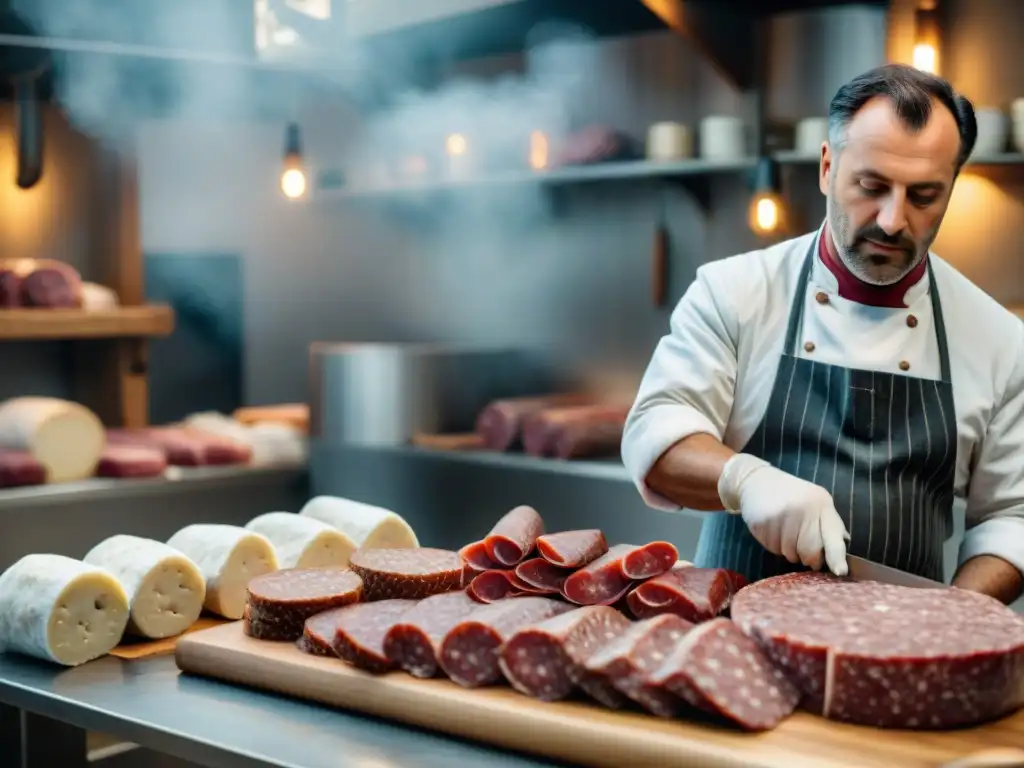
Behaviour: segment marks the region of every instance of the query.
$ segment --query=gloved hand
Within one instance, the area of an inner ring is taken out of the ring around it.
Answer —
[[[727,462],[718,483],[719,495],[727,511],[741,514],[754,538],[771,553],[785,557],[791,563],[800,563],[819,571],[825,561],[832,572],[840,576],[847,575],[846,548],[849,535],[829,493],[823,488],[775,468],[765,461],[749,454],[737,454]]]

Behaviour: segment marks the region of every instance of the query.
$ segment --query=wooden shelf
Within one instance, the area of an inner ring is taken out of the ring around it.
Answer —
[[[756,166],[756,158],[742,158],[737,160],[711,160],[695,159],[672,162],[632,161],[603,163],[559,168],[548,171],[524,171],[467,177],[463,179],[439,179],[422,182],[405,183],[369,188],[321,188],[315,192],[312,199],[324,201],[414,196],[446,191],[475,190],[532,185],[549,186],[563,186],[602,182],[654,179],[673,179],[684,180],[715,175],[749,171]]]
[[[1003,153],[996,155],[971,157],[965,166],[991,166],[1024,165],[1024,153]],[[820,159],[818,154],[809,155],[797,153],[793,151],[783,151],[772,154],[779,163],[789,165],[817,165]]]
[[[170,335],[174,328],[174,312],[168,305],[123,306],[108,310],[21,309],[0,309],[0,341],[59,340],[121,338],[164,337]]]

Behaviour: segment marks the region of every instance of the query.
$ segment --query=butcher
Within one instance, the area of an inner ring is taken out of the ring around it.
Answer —
[[[826,199],[826,219],[816,232],[704,265],[672,313],[669,332],[658,342],[629,415],[622,443],[623,460],[648,506],[670,512],[684,508],[706,512],[695,558],[697,566],[732,568],[752,580],[806,568],[848,574],[847,553],[934,580],[944,580],[944,543],[953,535],[953,496],[966,500],[966,525],[952,584],[1011,602],[1021,594],[1024,568],[1024,323],[931,251],[958,176],[975,143],[976,123],[972,105],[944,80],[907,66],[887,65],[858,76],[838,89],[829,108],[829,133],[820,153],[819,186]]]

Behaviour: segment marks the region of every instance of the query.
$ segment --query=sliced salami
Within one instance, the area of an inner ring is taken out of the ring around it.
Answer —
[[[453,551],[421,547],[416,548],[382,549],[358,549],[351,556],[349,566],[362,579],[364,587],[364,600],[371,601],[390,599],[421,599],[432,595],[461,589],[464,581],[464,566],[459,554]]]
[[[593,684],[589,688],[597,692],[596,699],[610,701],[612,706],[618,706],[619,699],[612,686],[599,676],[593,678],[582,665],[588,658],[623,634],[630,625],[629,620],[613,608],[601,605],[578,608],[517,631],[508,640],[502,648],[499,662],[502,672],[513,688],[529,696],[546,701],[554,701],[564,698],[585,681]]]
[[[468,569],[474,572],[482,572],[488,570],[499,568],[501,566],[491,559],[487,553],[484,541],[477,541],[466,545],[459,550],[459,554]]]
[[[442,642],[439,657],[440,667],[457,684],[469,688],[493,684],[502,678],[499,663],[499,650],[509,637],[520,628],[572,610],[572,606],[561,601],[544,597],[529,596],[503,600],[493,604],[482,606],[450,630]]]
[[[700,709],[720,715],[748,730],[760,731],[774,728],[795,710],[801,694],[767,658],[753,641],[742,633],[732,621],[718,617],[689,631],[648,680],[649,685],[666,689]]]
[[[684,710],[685,704],[680,698],[663,686],[651,684],[649,678],[694,625],[674,615],[663,615],[635,623],[617,639],[590,657],[584,667],[593,674],[603,676],[619,691],[651,713],[661,717],[674,717]]]
[[[309,654],[335,657],[336,653],[333,648],[333,643],[338,621],[338,614],[341,609],[332,609],[313,616],[306,620],[302,635],[297,644],[300,649]],[[248,605],[246,611],[248,615]]]
[[[678,558],[678,552],[675,546],[667,542],[660,541],[646,544],[636,548],[622,556],[621,567],[624,575],[628,578],[634,580],[643,580],[655,577],[667,572],[676,565]]]
[[[163,474],[168,465],[166,452],[154,447],[126,445],[110,445],[105,447],[96,469],[96,475],[100,477],[127,478],[153,477]]]
[[[523,595],[534,595],[555,594],[550,590],[537,588],[525,582],[512,569],[496,569],[477,574],[473,578],[467,590],[471,597],[481,603],[490,603],[509,597],[515,597]]]
[[[306,620],[313,615],[358,601],[362,593],[362,582],[359,576],[349,570],[324,568],[320,569],[287,569],[264,574],[249,581],[247,589],[247,609],[252,637],[273,641],[294,641],[302,636]]]
[[[475,432],[482,437],[486,446],[492,450],[505,451],[519,443],[524,420],[533,414],[548,408],[576,405],[592,402],[593,397],[580,393],[556,394],[555,395],[504,399],[492,402],[480,412],[476,421]]]
[[[448,632],[481,606],[466,592],[461,590],[425,598],[401,616],[398,622],[389,629],[383,640],[384,654],[393,665],[400,667],[416,678],[429,678],[435,676],[439,668],[437,659],[441,643]]]
[[[538,512],[531,507],[523,505],[512,509],[499,520],[484,539],[487,555],[494,561],[503,566],[513,567],[528,556],[534,548],[537,538],[544,533],[544,523]]]
[[[960,589],[918,589],[867,581],[855,582],[814,572],[767,579],[743,588],[733,599],[730,612],[739,628],[755,639],[765,653],[805,695],[801,705],[832,719],[879,727],[943,729],[977,724],[1008,714],[1024,705],[1024,619],[991,597]]]
[[[331,648],[338,657],[358,668],[373,673],[381,673],[395,667],[384,652],[383,641],[390,629],[410,610],[418,603],[414,600],[388,599],[370,603],[356,603],[321,614],[308,621],[304,635],[311,646],[320,646],[322,639],[330,638]]]
[[[610,605],[618,601],[632,587],[632,580],[623,573],[622,562],[625,557],[639,548],[634,545],[620,544],[612,547],[602,556],[570,575],[564,583],[562,593],[565,598],[580,605]]]
[[[719,615],[728,605],[733,592],[732,582],[726,569],[700,568],[689,566],[679,566],[668,572],[640,584],[630,592],[627,598],[630,610],[638,619],[662,613],[672,613],[694,623],[706,621]]]
[[[554,565],[544,558],[532,558],[517,565],[514,572],[517,578],[528,587],[541,593],[552,594],[560,594],[566,580],[574,571],[569,568],[563,568]]]
[[[602,531],[598,529],[583,529],[547,534],[537,537],[536,548],[541,557],[556,566],[573,569],[582,567],[608,552],[608,544]]]

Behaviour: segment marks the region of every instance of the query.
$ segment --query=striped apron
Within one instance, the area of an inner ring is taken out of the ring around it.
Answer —
[[[957,428],[945,329],[938,290],[929,264],[930,295],[940,358],[941,381],[843,367],[798,357],[795,352],[804,312],[807,286],[818,247],[816,239],[807,254],[791,309],[784,348],[765,414],[742,452],[758,456],[775,467],[829,490],[850,535],[848,553],[935,580],[944,579],[943,544],[953,532],[952,508],[957,442]],[[730,568],[753,580],[807,568],[766,551],[749,531],[740,514],[709,513],[703,523],[695,560],[697,566]]]

